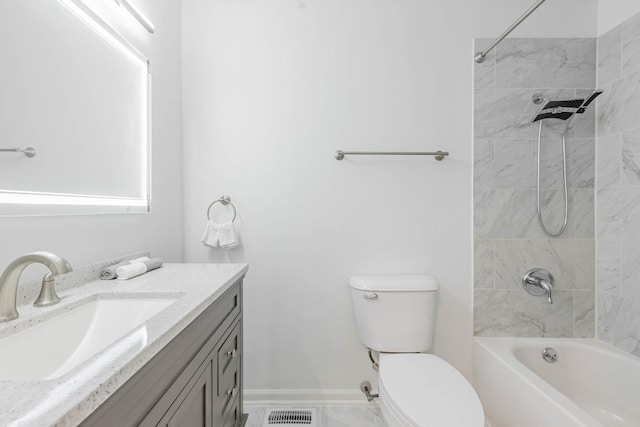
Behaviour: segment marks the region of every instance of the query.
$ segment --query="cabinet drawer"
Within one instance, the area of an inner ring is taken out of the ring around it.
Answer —
[[[229,381],[225,384],[221,386],[223,391],[219,394],[218,399],[220,404],[219,409],[219,413],[222,419],[225,419],[232,408],[234,401],[240,392],[239,379],[240,381],[239,373],[239,369],[234,370],[232,375],[229,375]]]
[[[235,427],[240,425],[241,418],[242,414],[240,413],[239,404],[240,399],[236,398],[233,403],[230,407],[230,410],[228,415],[224,422],[223,427]]]
[[[240,314],[241,308],[241,301],[240,288],[237,286],[231,289],[230,289],[216,302],[215,307],[218,318],[215,319],[215,323],[209,325],[212,330],[219,330],[220,332],[224,332],[225,324],[228,325]]]
[[[223,343],[218,350],[217,355],[218,377],[222,379],[219,385],[227,382],[230,375],[238,369],[238,362],[241,357],[240,353],[241,349],[240,344],[241,335],[240,337],[241,330],[240,323],[237,323],[226,340]],[[220,393],[224,390],[218,389],[218,393]]]

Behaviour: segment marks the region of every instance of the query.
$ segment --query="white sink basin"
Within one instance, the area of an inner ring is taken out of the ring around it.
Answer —
[[[78,366],[91,357],[106,348],[177,300],[172,298],[104,298],[91,300],[67,312],[63,313],[16,333],[0,339],[0,380],[16,380],[21,381],[54,379],[63,375]],[[146,331],[142,334],[137,334],[134,345],[142,347],[146,344]]]

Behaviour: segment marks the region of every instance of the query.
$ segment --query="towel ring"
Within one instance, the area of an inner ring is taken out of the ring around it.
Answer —
[[[216,203],[220,203],[225,206],[229,205],[232,207],[233,211],[233,217],[231,221],[234,222],[236,218],[237,214],[237,212],[235,207],[231,201],[231,197],[224,195],[219,199],[212,202],[207,209],[207,216],[208,220],[211,220],[211,212],[210,214],[211,209]]]

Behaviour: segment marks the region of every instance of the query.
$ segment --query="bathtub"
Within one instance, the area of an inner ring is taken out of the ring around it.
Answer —
[[[477,390],[491,427],[640,427],[640,359],[630,355],[600,341],[583,339],[509,338],[494,338],[476,337],[474,349],[474,379]],[[555,363],[544,362],[541,351],[550,346],[557,351],[558,359]]]

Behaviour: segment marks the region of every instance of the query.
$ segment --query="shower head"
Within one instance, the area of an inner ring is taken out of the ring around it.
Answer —
[[[581,98],[566,100],[549,100],[540,108],[532,122],[551,118],[563,120],[568,120],[576,114],[581,114],[585,112],[587,107],[592,103],[594,99],[603,92],[599,90],[595,90],[587,99]]]
[[[569,100],[551,100],[546,102],[537,113],[533,121],[534,122],[545,119],[554,118],[556,119],[567,120],[573,116],[582,106],[585,100],[583,99],[573,99]]]
[[[595,100],[595,98],[602,94],[604,92],[601,90],[594,90],[594,91],[585,101],[581,107],[578,111],[580,114],[585,112],[587,107]]]

